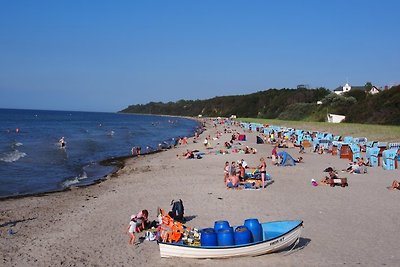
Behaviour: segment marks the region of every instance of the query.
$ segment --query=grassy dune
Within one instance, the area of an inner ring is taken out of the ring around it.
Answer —
[[[335,135],[347,136],[360,137],[366,137],[370,140],[377,141],[396,142],[400,142],[400,126],[377,125],[369,124],[341,123],[314,122],[298,121],[290,121],[271,119],[243,118],[239,118],[236,120],[247,122],[253,122],[272,125],[282,126],[305,130],[310,131],[318,131],[329,132]]]

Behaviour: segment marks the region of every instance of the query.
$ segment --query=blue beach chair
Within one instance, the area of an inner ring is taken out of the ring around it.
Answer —
[[[384,150],[382,153],[383,160],[382,161],[382,165],[383,169],[388,170],[394,170],[395,168],[395,162],[397,159],[397,155],[398,149],[387,149],[389,150]]]

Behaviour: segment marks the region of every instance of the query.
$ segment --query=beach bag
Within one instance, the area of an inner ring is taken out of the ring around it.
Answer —
[[[177,201],[172,200],[171,203],[172,207],[172,211],[169,212],[169,216],[175,220],[180,222],[184,222],[184,208],[183,201],[180,199]]]

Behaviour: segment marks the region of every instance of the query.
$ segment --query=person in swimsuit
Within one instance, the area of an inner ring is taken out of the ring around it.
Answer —
[[[244,181],[245,179],[245,169],[242,165],[242,163],[239,163],[239,173],[238,175],[239,181]]]
[[[260,165],[258,167],[259,171],[260,170],[262,181],[262,185],[263,189],[265,187],[266,171],[266,163],[263,157],[262,159],[261,157],[260,161]]]
[[[229,168],[230,170],[229,165],[229,163],[230,162],[226,161],[224,167],[224,184],[226,184],[226,182],[229,176]]]

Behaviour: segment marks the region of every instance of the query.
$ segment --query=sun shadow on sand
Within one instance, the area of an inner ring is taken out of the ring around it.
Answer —
[[[3,227],[4,227],[8,226],[13,227],[18,223],[32,220],[34,220],[37,218],[27,218],[29,219],[17,220],[8,222],[1,224],[0,223],[0,228]]]
[[[308,238],[304,238],[300,237],[297,244],[293,247],[294,246],[289,246],[289,247],[281,251],[286,253],[284,254],[287,255],[288,255],[292,253],[296,252],[305,248],[311,241],[312,240]]]
[[[191,215],[189,216],[185,216],[185,221],[187,222],[192,220],[198,216],[196,215]]]

